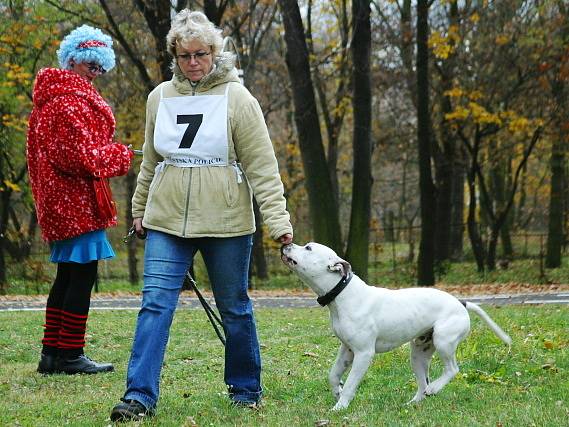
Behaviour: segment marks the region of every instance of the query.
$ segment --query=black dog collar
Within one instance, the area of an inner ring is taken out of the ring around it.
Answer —
[[[353,275],[350,271],[347,276],[343,276],[342,278],[334,288],[333,288],[326,294],[317,298],[317,302],[324,307],[330,303],[342,292],[352,279]]]

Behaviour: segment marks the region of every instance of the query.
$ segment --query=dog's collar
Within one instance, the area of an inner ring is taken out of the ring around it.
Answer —
[[[327,305],[333,301],[345,288],[351,280],[353,276],[352,272],[349,272],[348,275],[342,277],[342,278],[335,287],[330,290],[329,292],[324,295],[317,298],[317,302],[323,307]]]

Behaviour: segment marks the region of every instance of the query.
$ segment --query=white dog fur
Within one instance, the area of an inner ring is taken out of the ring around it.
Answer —
[[[356,390],[375,354],[390,351],[410,341],[411,351],[411,365],[417,380],[418,390],[410,403],[421,401],[424,397],[438,393],[459,371],[455,355],[458,344],[468,335],[470,328],[469,310],[475,312],[504,343],[511,344],[511,339],[477,304],[460,301],[448,293],[432,288],[413,288],[394,290],[369,286],[354,274],[352,279],[341,293],[329,304],[332,330],[341,342],[337,358],[329,373],[329,382],[337,402],[332,409],[337,410],[346,408],[354,397]],[[321,244],[309,243],[304,246],[291,244],[282,247],[282,261],[293,271],[321,298],[338,284],[341,279],[351,274],[350,264],[337,256],[333,250]],[[436,350],[444,366],[442,376],[429,383],[428,371],[431,359]],[[340,378],[351,365],[351,369],[343,386]]]

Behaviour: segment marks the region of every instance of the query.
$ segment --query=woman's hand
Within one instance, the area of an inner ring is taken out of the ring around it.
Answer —
[[[291,233],[286,233],[278,238],[277,241],[279,241],[281,244],[286,245],[292,243],[293,237]]]
[[[132,224],[135,229],[137,236],[141,238],[145,238],[146,236],[146,230],[143,228],[142,223],[142,218],[134,218]]]

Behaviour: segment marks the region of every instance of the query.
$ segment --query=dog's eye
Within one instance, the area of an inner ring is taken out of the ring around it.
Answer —
[[[306,246],[305,249],[309,251],[312,251],[312,248],[310,246]]]

